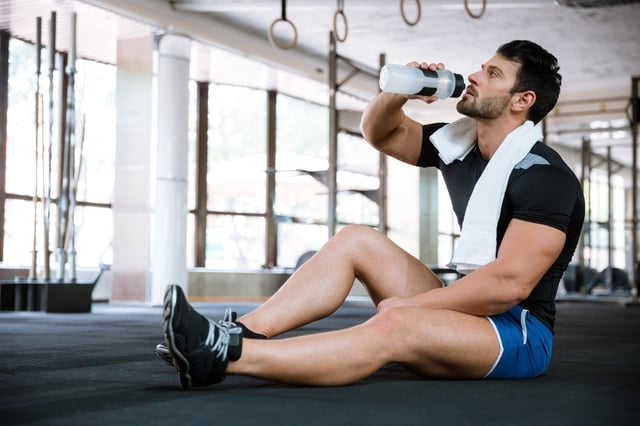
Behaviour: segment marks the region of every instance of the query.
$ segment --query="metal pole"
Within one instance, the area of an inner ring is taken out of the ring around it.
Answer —
[[[591,222],[591,212],[592,190],[591,173],[592,167],[591,160],[592,156],[591,147],[591,141],[589,137],[585,136],[582,140],[583,166],[583,188],[586,182],[588,186],[585,195],[586,201],[585,222],[584,220],[585,226],[583,232],[583,238],[584,240],[583,247],[589,247],[589,256],[584,260],[584,250],[583,253],[583,263],[584,267],[581,272],[582,281],[581,288],[584,293],[586,289],[585,285],[588,281],[586,272],[590,269],[592,257],[591,244],[592,229]]]
[[[59,120],[60,124],[59,128],[58,151],[57,208],[56,241],[56,248],[55,253],[58,266],[56,272],[56,279],[59,281],[64,281],[66,260],[64,243],[68,225],[68,207],[69,203],[68,184],[69,162],[68,154],[69,150],[68,143],[67,125],[68,87],[68,76],[65,71],[69,55],[64,53],[57,56],[58,64],[57,66],[60,71],[58,75],[58,82],[61,104],[59,108]]]
[[[35,78],[36,82],[35,99],[35,121],[34,125],[35,131],[35,141],[34,184],[33,205],[34,211],[33,226],[32,259],[29,280],[37,280],[37,220],[38,184],[38,162],[39,152],[40,112],[39,108],[40,100],[40,85],[41,63],[41,33],[42,21],[41,17],[37,17],[36,22],[36,71]]]
[[[75,85],[76,63],[76,36],[77,14],[72,11],[71,18],[71,34],[68,63],[66,71],[68,76],[67,109],[67,153],[67,186],[66,191],[68,192],[69,202],[68,218],[69,246],[67,252],[67,257],[69,264],[70,281],[76,281],[76,270],[75,223],[74,218],[76,201],[75,196],[75,156],[76,140],[75,117],[76,113],[75,108]]]
[[[379,157],[379,168],[378,172],[379,182],[379,186],[377,196],[377,202],[379,210],[379,231],[386,234],[388,230],[387,203],[387,192],[388,188],[387,181],[387,157],[385,153],[380,152]],[[379,59],[379,68],[382,69],[386,62],[386,54],[380,54]]]
[[[574,290],[577,289],[583,288],[584,278],[582,273],[585,269],[585,247],[587,235],[586,234],[586,229],[584,226],[582,232],[582,237],[579,242],[577,253],[578,257],[578,267],[577,271],[581,272],[576,274],[576,285]],[[580,185],[584,192],[584,190],[587,177],[586,137],[583,137],[581,148],[581,164]]]
[[[638,257],[638,127],[640,115],[640,96],[638,88],[640,81],[640,76],[632,77],[632,109],[630,121],[632,136],[632,194],[631,201],[632,205],[631,238],[632,270],[633,282],[635,286],[635,293],[633,297],[633,302],[638,304],[638,294],[640,291],[639,275],[640,260]]]
[[[9,64],[9,47],[10,35],[8,31],[4,30],[0,30],[0,223],[4,223],[5,219],[6,183],[6,165],[7,143],[7,128],[8,92]],[[4,238],[5,234],[4,227],[0,226],[0,263],[4,258]]]
[[[612,174],[613,176],[612,163],[611,146],[607,146],[607,163],[608,211],[607,235],[608,257],[608,267],[605,279],[605,284],[609,291],[613,291],[614,287],[613,276],[613,227],[613,195]]]
[[[336,103],[337,81],[337,52],[335,39],[332,31],[329,34],[330,43],[329,64],[329,90],[330,94],[329,103],[329,154],[328,177],[328,215],[327,219],[328,233],[329,239],[336,233],[337,188],[337,143],[338,115]]]
[[[278,251],[278,224],[275,212],[276,171],[277,170],[276,157],[277,148],[276,144],[277,104],[277,91],[269,90],[267,93],[267,154],[266,195],[266,210],[265,225],[266,229],[265,242],[266,247],[265,254],[265,266],[269,267],[277,265]]]
[[[208,119],[209,111],[208,107],[209,97],[209,82],[199,81],[197,84],[197,102],[198,106],[197,127],[197,154],[196,177],[196,197],[195,220],[195,267],[206,267],[206,232],[207,210],[207,178],[208,156]]]
[[[48,155],[47,167],[46,196],[44,206],[44,253],[43,280],[50,280],[50,251],[49,247],[50,221],[51,198],[52,166],[53,128],[54,104],[54,73],[56,69],[55,59],[56,55],[56,12],[52,11],[50,16],[49,25],[49,39],[48,54],[49,65],[48,72],[49,88],[48,104],[49,108],[48,125],[48,136],[47,157]]]

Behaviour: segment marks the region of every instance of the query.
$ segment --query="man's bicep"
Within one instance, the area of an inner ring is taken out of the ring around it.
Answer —
[[[523,285],[533,288],[560,255],[565,243],[566,235],[563,231],[551,226],[517,219],[512,219],[509,225],[500,246],[498,253],[498,259],[519,275]]]
[[[405,116],[401,125],[386,137],[383,143],[379,145],[378,149],[382,152],[392,157],[409,164],[413,165],[417,164],[421,154],[423,140],[422,125],[409,117]]]

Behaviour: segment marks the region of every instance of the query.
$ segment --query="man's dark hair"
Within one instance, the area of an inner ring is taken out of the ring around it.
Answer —
[[[559,96],[562,78],[559,72],[559,67],[556,57],[534,42],[523,40],[514,40],[499,47],[496,53],[516,62],[521,65],[516,78],[516,82],[512,88],[510,93],[521,92],[530,90],[536,93],[536,101],[529,111],[528,119],[537,123],[553,109]]]

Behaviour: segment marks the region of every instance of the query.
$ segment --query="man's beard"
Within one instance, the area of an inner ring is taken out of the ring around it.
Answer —
[[[494,119],[499,117],[508,106],[512,95],[506,95],[481,99],[474,97],[466,100],[464,99],[458,102],[457,107],[457,111],[462,114],[472,118],[487,119]]]

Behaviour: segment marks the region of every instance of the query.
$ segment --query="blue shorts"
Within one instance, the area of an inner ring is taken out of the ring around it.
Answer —
[[[542,374],[547,369],[551,357],[553,337],[552,332],[540,321],[520,306],[516,306],[504,313],[488,317],[496,332],[500,345],[500,352],[491,370],[483,378],[494,379],[527,378],[535,377]]]

